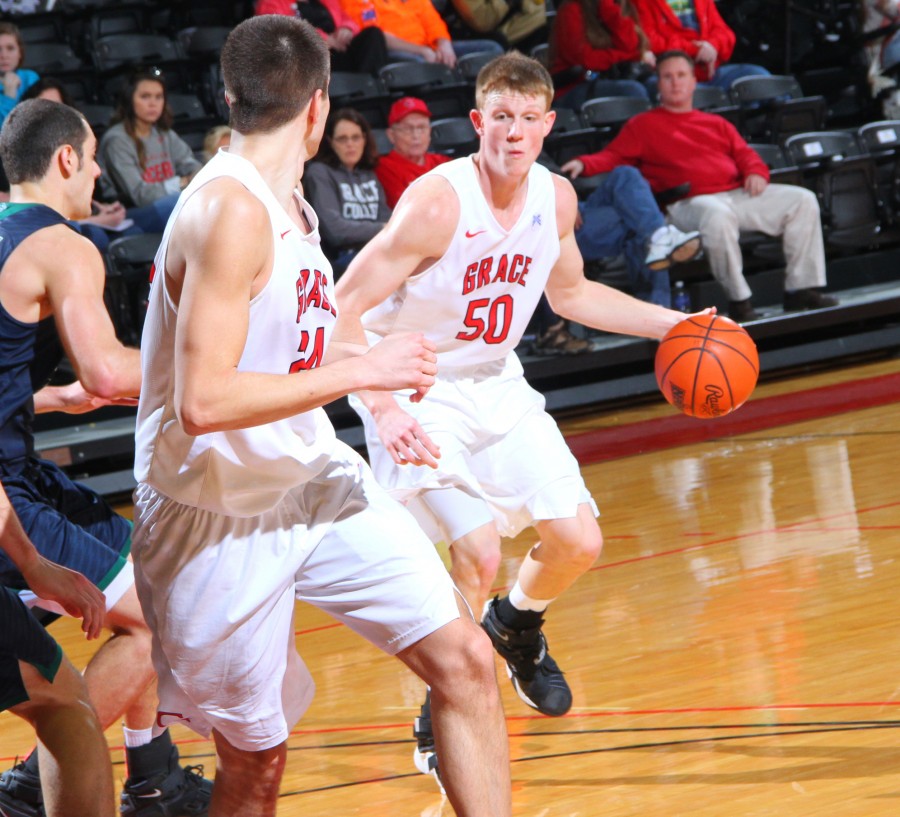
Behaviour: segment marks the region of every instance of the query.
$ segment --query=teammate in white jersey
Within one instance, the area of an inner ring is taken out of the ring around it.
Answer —
[[[312,698],[313,683],[294,646],[293,616],[295,597],[316,605],[402,661],[433,687],[448,795],[458,815],[510,815],[508,747],[489,641],[471,617],[427,539],[407,511],[379,488],[361,457],[338,441],[320,406],[355,389],[412,389],[418,400],[434,381],[435,347],[420,334],[397,335],[373,347],[328,344],[337,311],[315,214],[297,190],[305,160],[317,150],[328,112],[329,55],[315,29],[296,18],[260,15],[233,29],[220,56],[232,126],[231,147],[214,158],[184,192],[163,237],[156,263],[142,345],[143,384],[137,431],[134,555],[141,602],[154,635],[154,662],[159,671],[160,723],[180,722],[215,739],[218,763],[210,817],[259,817],[274,815],[286,754],[286,737]]]
[[[546,607],[594,563],[603,545],[595,506],[556,424],[544,410],[544,398],[526,383],[515,349],[543,290],[557,315],[596,328],[659,339],[685,316],[585,279],[574,233],[578,199],[569,181],[534,164],[554,121],[551,77],[539,63],[516,52],[493,59],[479,74],[471,120],[481,141],[478,153],[435,169],[408,188],[383,231],[360,252],[336,287],[342,310],[334,337],[347,341],[382,338],[395,331],[422,331],[438,348],[438,381],[420,403],[409,404],[400,393],[361,392],[352,401],[364,420],[372,467],[379,481],[413,506],[426,530],[450,543],[451,576],[472,607],[484,611],[482,623],[506,663],[516,691],[526,703],[545,714],[559,717],[570,709],[572,696],[563,674],[549,654],[541,628]],[[509,596],[486,603],[499,565],[501,536],[514,536],[531,524],[541,539],[526,556]],[[428,698],[414,730],[418,741],[416,764],[425,773],[436,767],[433,739],[440,739],[440,723],[431,728]]]

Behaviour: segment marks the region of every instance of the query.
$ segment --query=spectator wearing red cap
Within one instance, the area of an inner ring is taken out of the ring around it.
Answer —
[[[380,157],[375,169],[375,173],[384,189],[389,207],[393,208],[406,188],[415,180],[438,165],[448,161],[450,157],[430,152],[431,112],[423,100],[413,97],[403,97],[395,102],[389,111],[387,136],[394,147],[389,153]]]

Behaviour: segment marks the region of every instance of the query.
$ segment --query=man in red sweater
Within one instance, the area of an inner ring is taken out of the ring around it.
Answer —
[[[374,171],[385,191],[388,207],[394,208],[403,192],[413,181],[438,165],[450,160],[448,156],[429,152],[431,133],[431,112],[423,100],[413,97],[404,97],[394,103],[389,111],[387,135],[394,149],[379,159]]]
[[[819,207],[814,193],[794,185],[769,184],[768,168],[728,121],[717,115],[693,110],[692,99],[696,81],[693,61],[685,52],[675,51],[662,54],[657,62],[660,107],[631,118],[618,135],[603,151],[568,161],[561,169],[572,177],[602,173],[624,164],[637,167],[656,193],[690,183],[690,196],[670,205],[667,213],[675,226],[684,231],[699,230],[713,275],[729,296],[729,316],[741,322],[760,317],[751,304],[751,290],[743,274],[739,235],[741,230],[754,230],[782,238],[786,262],[784,305],[785,311],[814,309],[835,306],[838,300],[819,291],[825,284],[825,260]]]

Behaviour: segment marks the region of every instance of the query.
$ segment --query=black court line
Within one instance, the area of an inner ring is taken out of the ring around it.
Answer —
[[[766,724],[660,727],[643,727],[628,729],[573,730],[564,732],[522,733],[519,737],[586,734],[600,734],[606,732],[630,732],[757,728],[774,727],[772,731],[665,741],[653,741],[616,746],[526,756],[513,759],[512,764],[543,760],[633,750],[662,748],[710,743],[730,742],[749,739],[873,730],[880,729],[900,728],[900,721],[838,721],[830,722]],[[323,786],[279,793],[279,797],[288,797],[384,782],[420,777],[422,773],[414,772],[353,781],[348,781]],[[296,749],[329,748],[343,748],[394,743],[412,743],[408,740],[379,743],[370,742],[310,747],[296,747]],[[800,727],[785,731],[784,727]],[[826,728],[807,728],[822,725]]]

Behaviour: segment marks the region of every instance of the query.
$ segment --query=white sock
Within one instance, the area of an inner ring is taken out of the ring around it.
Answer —
[[[513,607],[522,611],[544,612],[549,605],[555,599],[536,599],[526,595],[517,581],[509,593],[509,600]]]
[[[149,744],[153,737],[153,728],[149,727],[145,729],[133,730],[123,726],[124,738],[126,747],[131,748],[139,747]]]

